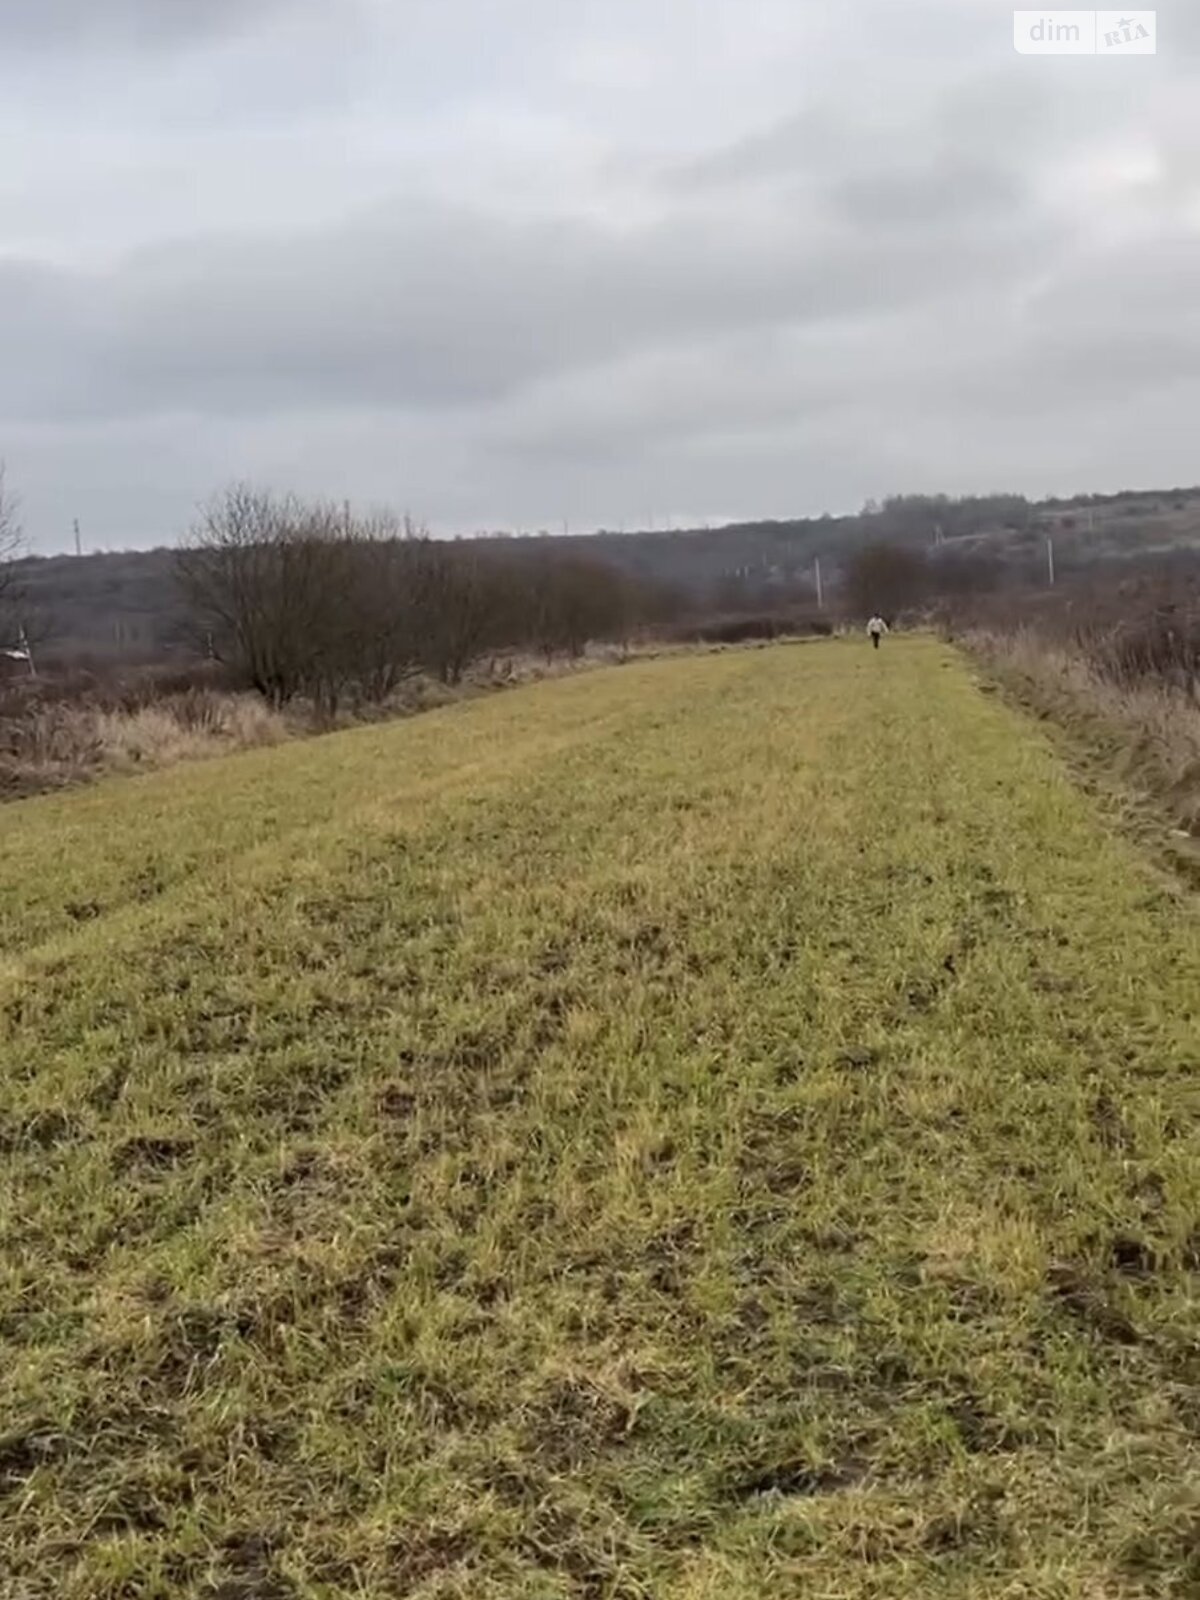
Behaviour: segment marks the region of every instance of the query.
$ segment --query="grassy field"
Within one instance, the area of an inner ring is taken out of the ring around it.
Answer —
[[[350,1596],[526,1600],[1192,1597],[1200,1593],[1200,1135],[1200,917],[1072,786],[1040,731],[978,688],[963,660],[932,640],[893,640],[877,657],[855,641],[629,665],[453,708],[416,721],[207,763],[7,808],[0,820],[0,1576],[3,1600],[339,1600]]]

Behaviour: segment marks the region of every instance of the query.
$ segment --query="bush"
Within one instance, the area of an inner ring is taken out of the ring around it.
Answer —
[[[662,636],[669,642],[680,644],[735,644],[759,640],[768,641],[788,637],[827,637],[833,634],[833,624],[823,617],[799,617],[792,615],[770,613],[764,614],[731,616],[702,619],[676,625],[666,630]]]

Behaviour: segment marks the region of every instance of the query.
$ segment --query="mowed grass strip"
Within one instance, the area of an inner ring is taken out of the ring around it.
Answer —
[[[0,992],[0,1592],[6,1600],[347,1597],[748,1600],[753,1596],[1190,1597],[1200,1585],[1198,1341],[1200,921],[1073,788],[1039,732],[976,688],[964,663],[932,640],[893,641],[878,655],[838,642],[628,666],[376,729],[19,805],[4,812],[0,880],[10,892]]]

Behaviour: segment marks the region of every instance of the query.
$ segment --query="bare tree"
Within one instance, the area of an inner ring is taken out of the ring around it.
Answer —
[[[209,654],[230,665],[276,706],[302,696],[331,718],[346,700],[384,702],[407,674],[423,668],[454,684],[484,651],[519,644],[534,645],[546,654],[581,655],[589,639],[627,639],[636,617],[631,583],[603,563],[538,551],[531,557],[471,543],[436,543],[411,522],[385,512],[362,518],[343,508],[234,484],[207,507],[178,559],[178,572],[195,630],[206,642]]]
[[[15,564],[25,551],[24,535],[19,519],[19,507],[16,499],[7,488],[5,465],[0,461],[0,636],[0,647],[8,643],[7,636],[21,626],[20,611],[24,590]]]
[[[632,627],[632,590],[627,580],[605,563],[574,555],[560,555],[551,547],[539,545],[527,552],[513,570],[510,641],[532,647],[550,661],[557,655],[581,656],[590,639],[624,639]]]
[[[930,589],[939,597],[961,597],[987,593],[999,587],[1002,575],[1000,563],[983,553],[940,555],[929,564]]]
[[[425,666],[427,613],[436,595],[434,548],[425,531],[407,515],[402,519],[386,509],[358,519],[346,509],[338,523],[323,525],[319,515],[313,528],[324,549],[327,570],[326,603],[312,643],[313,696],[326,711],[334,711],[341,696],[348,695],[358,702],[384,703],[404,679]]]
[[[335,715],[344,699],[383,701],[421,658],[420,603],[430,584],[424,552],[428,543],[411,522],[383,511],[360,519],[347,507],[281,496],[238,483],[221,494],[205,509],[188,545],[178,553],[178,573],[195,629],[215,657],[229,664],[276,706],[305,695],[326,717]]]
[[[494,550],[485,550],[474,543],[436,545],[429,541],[423,554],[420,622],[420,650],[422,662],[446,683],[458,683],[469,665],[489,649],[520,642],[519,581],[511,563]]]
[[[32,674],[34,667],[34,650],[51,636],[51,619],[43,612],[32,608],[19,563],[28,551],[19,517],[19,501],[7,488],[4,462],[0,462],[0,648],[8,657],[24,661]]]
[[[855,613],[867,615],[877,612],[890,620],[905,609],[917,603],[928,594],[931,587],[928,564],[923,554],[890,543],[874,543],[862,547],[851,555],[845,567],[844,588],[847,601]]]
[[[239,483],[215,498],[203,511],[189,545],[179,552],[177,572],[197,630],[204,635],[214,656],[227,662],[274,705],[282,705],[311,687],[331,649],[330,613],[340,588],[328,534],[336,524],[333,513]]]
[[[354,692],[360,700],[377,704],[385,702],[406,678],[419,671],[422,664],[423,610],[432,586],[428,535],[407,516],[401,519],[383,510],[352,526],[351,591],[347,602],[345,644],[350,653],[350,675]]]

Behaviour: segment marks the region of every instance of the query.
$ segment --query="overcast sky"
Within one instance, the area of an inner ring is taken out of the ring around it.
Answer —
[[[992,0],[168,0],[0,0],[0,449],[36,549],[68,548],[75,516],[93,547],[173,542],[206,494],[233,477],[409,509],[441,534],[486,527],[586,529],[847,510],[891,490],[1013,488],[1035,493],[1200,481],[1200,4],[1160,5],[1158,57],[1048,59],[1014,53],[1011,9]]]

